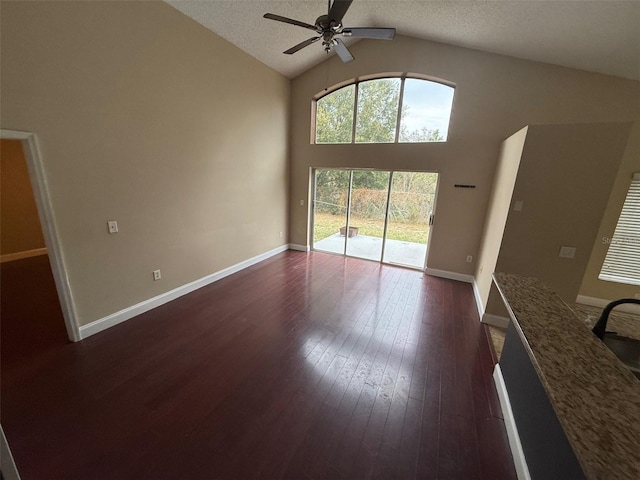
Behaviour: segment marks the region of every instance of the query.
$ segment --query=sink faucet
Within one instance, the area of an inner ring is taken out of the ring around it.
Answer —
[[[592,330],[592,331],[598,338],[602,340],[606,332],[606,326],[610,312],[617,306],[623,304],[640,304],[640,299],[629,299],[621,299],[613,301],[606,305],[600,317]]]

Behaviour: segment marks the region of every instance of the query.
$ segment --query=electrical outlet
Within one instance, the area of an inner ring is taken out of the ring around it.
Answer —
[[[161,271],[159,270],[154,270],[153,273],[153,277],[154,281],[157,281],[161,279]]]
[[[473,257],[471,255],[467,255],[466,260],[466,262],[470,263],[471,262],[472,262]]]
[[[283,233],[284,232],[280,231],[279,236],[281,238],[283,238]]]
[[[304,206],[304,200],[300,200],[300,206]]]
[[[117,233],[118,233],[118,228],[117,221],[108,221],[108,231],[110,234]]]

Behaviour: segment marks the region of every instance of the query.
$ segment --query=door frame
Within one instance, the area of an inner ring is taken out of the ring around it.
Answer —
[[[0,129],[0,139],[19,140],[22,145],[40,222],[58,296],[68,337],[71,341],[76,342],[81,340],[76,310],[73,303],[71,289],[65,264],[63,252],[61,247],[45,171],[36,136],[33,132],[29,132],[4,129]]]
[[[394,172],[427,173],[436,174],[437,178],[432,211],[431,215],[432,221],[429,226],[424,263],[422,267],[415,267],[425,272],[428,267],[428,258],[435,220],[436,214],[438,193],[440,184],[440,172],[436,171],[409,170],[403,169],[398,170],[388,169],[361,168],[311,167],[311,206],[310,210],[309,241],[310,249],[314,251],[315,204],[317,184],[317,170],[345,170],[350,172],[349,181],[346,220],[346,227],[349,227],[352,184],[354,171],[380,171],[389,172],[389,180],[387,190],[387,199],[384,224],[384,231],[382,241],[382,250],[379,262],[384,264],[412,268],[407,265],[398,264],[383,261],[388,227],[390,202]],[[345,247],[342,254],[333,252],[324,252],[355,258],[361,258],[348,255],[346,251],[347,239],[348,235],[345,235]]]

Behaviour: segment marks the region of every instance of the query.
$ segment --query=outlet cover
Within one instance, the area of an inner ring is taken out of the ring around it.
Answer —
[[[161,271],[159,270],[154,270],[153,273],[153,277],[154,281],[160,280],[161,278]]]
[[[568,247],[564,246],[560,248],[559,257],[564,258],[568,258],[572,259],[575,257],[576,249],[575,247]]]

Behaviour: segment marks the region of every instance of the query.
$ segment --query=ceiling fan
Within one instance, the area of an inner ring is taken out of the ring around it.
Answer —
[[[353,0],[334,0],[332,5],[330,0],[328,0],[327,14],[319,16],[313,25],[270,13],[265,13],[264,18],[303,27],[315,31],[319,36],[312,37],[298,44],[283,52],[285,54],[292,54],[322,39],[322,43],[327,54],[333,49],[345,64],[355,59],[344,43],[341,38],[333,38],[337,35],[348,37],[372,39],[393,39],[395,35],[395,28],[362,28],[358,27],[352,28],[343,27],[342,20]]]

